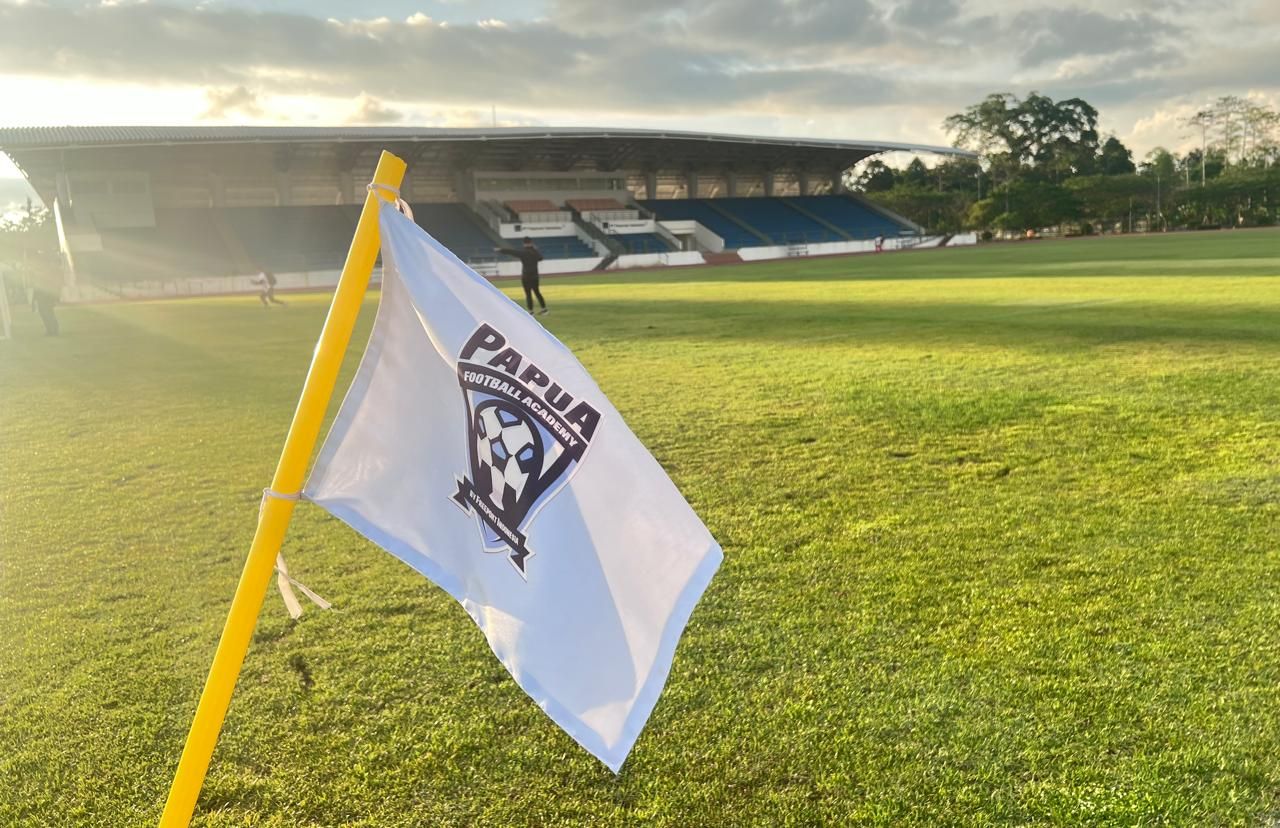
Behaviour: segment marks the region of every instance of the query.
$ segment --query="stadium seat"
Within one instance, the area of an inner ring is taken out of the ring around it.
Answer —
[[[789,206],[781,198],[757,197],[717,198],[715,206],[730,213],[758,231],[770,237],[775,244],[816,243],[844,240],[842,236],[835,233],[820,223]]]
[[[494,238],[485,231],[476,215],[463,203],[420,203],[411,205],[416,222],[463,261],[490,260],[495,257],[494,248],[498,246]]]
[[[766,245],[767,243],[723,214],[710,207],[701,199],[663,199],[641,201],[641,205],[655,214],[659,220],[691,220],[696,221],[723,239],[727,248],[733,249]]]
[[[894,237],[913,229],[898,223],[851,197],[834,195],[830,196],[805,196],[786,199],[819,218],[837,227],[856,239],[869,239],[879,235]]]
[[[206,208],[172,209],[155,210],[155,227],[104,230],[100,232],[102,251],[77,254],[77,268],[91,279],[118,281],[169,280],[180,278],[230,275],[235,271],[228,247],[212,222],[212,211]]]
[[[567,206],[579,212],[596,211],[619,211],[631,209],[615,199],[603,198],[586,198],[582,199],[570,199],[566,201]]]
[[[526,199],[524,200],[509,200],[504,203],[506,207],[516,214],[557,212],[563,209],[547,199]]]
[[[650,253],[665,253],[670,252],[674,249],[664,238],[656,233],[637,233],[633,234],[619,234],[611,237],[620,244],[628,254]]]
[[[869,239],[878,235],[895,236],[914,230],[909,225],[901,224],[849,196],[806,196],[785,198],[756,197],[746,198],[647,200],[640,203],[663,220],[695,220],[722,237],[729,249],[767,244],[729,217],[725,213],[768,237],[774,244],[815,243],[847,240],[845,236],[835,232],[828,225],[832,225],[854,239]]]
[[[221,209],[221,217],[239,240],[255,269],[266,269],[277,272],[337,269],[341,267],[350,244],[355,224],[341,205],[320,205],[315,206],[247,207]]]
[[[561,236],[559,237],[540,237],[533,240],[535,244],[542,253],[545,259],[559,259],[596,257],[600,255],[596,250],[576,236]],[[513,240],[512,244],[518,246]]]

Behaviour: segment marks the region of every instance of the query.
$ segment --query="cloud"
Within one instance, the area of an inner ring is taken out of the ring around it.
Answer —
[[[203,119],[223,119],[237,114],[255,118],[261,117],[264,113],[256,94],[240,84],[240,86],[218,89],[207,89],[205,93],[207,104],[206,110],[199,116]]]
[[[363,93],[357,98],[355,109],[347,119],[347,123],[356,124],[386,124],[404,121],[404,113],[387,106],[382,102],[375,98]]]
[[[769,53],[834,49],[839,53],[861,44],[883,40],[888,35],[879,10],[867,0],[705,0],[692,4],[685,25],[686,38],[704,38],[712,49],[722,38],[729,46],[740,49],[744,47]]]
[[[1023,66],[1034,66],[1083,55],[1112,55],[1123,52],[1143,51],[1158,46],[1168,37],[1181,33],[1179,27],[1148,14],[1127,14],[1116,16],[1070,8],[1022,12],[1013,21],[1015,30],[1021,31],[1031,41],[1018,57]]]
[[[479,100],[524,106],[532,100],[547,108],[588,108],[599,105],[651,112],[761,105],[790,93],[801,103],[812,102],[818,90],[825,90],[827,105],[844,108],[857,103],[839,89],[873,93],[893,87],[870,66],[813,66],[794,61],[759,66],[750,53],[771,34],[731,19],[724,1],[699,14],[699,20],[723,22],[725,43],[736,42],[741,46],[711,51],[686,32],[667,41],[629,34],[612,36],[567,31],[551,21],[447,26],[392,21],[387,18],[331,20],[230,8],[197,10],[155,5],[71,8],[50,6],[0,7],[0,72],[41,72],[93,80],[154,81],[260,89],[271,94],[353,96],[366,91],[375,97],[465,105]],[[783,25],[780,0],[755,0],[778,36],[794,43],[818,37],[833,38],[826,28],[843,15],[832,1]],[[29,33],[59,31],[56,47]],[[852,7],[868,0],[849,0]]]
[[[908,28],[925,29],[934,29],[946,24],[959,16],[960,8],[956,0],[909,0],[891,8],[888,16],[894,23]]]
[[[997,89],[1040,90],[1055,97],[1082,97],[1103,109],[1127,113],[1119,132],[1174,98],[1258,89],[1268,94],[1280,91],[1280,17],[1272,0],[1228,0],[1198,23],[1193,37],[1181,27],[1187,0],[1134,0],[1119,10],[1113,0],[1081,0],[1069,5],[1049,0],[691,0],[549,0],[538,19],[521,19],[509,9],[498,19],[441,22],[402,7],[390,17],[378,3],[362,5],[362,18],[329,19],[215,3],[182,7],[157,3],[7,3],[0,0],[0,76],[44,75],[69,83],[136,83],[208,90],[206,118],[261,117],[263,102],[316,98],[337,102],[339,119],[347,102],[356,101],[352,119],[364,123],[406,122],[425,112],[486,110],[490,104],[536,117],[577,113],[650,123],[702,121],[772,123],[785,132],[803,131],[804,121],[848,124],[866,136],[872,123],[900,129],[902,112],[928,121],[910,132],[934,134],[941,119]]]

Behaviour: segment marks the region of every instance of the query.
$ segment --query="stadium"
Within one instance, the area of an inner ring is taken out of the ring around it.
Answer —
[[[249,277],[272,270],[282,288],[330,287],[338,276],[377,154],[385,148],[405,158],[410,169],[401,193],[420,225],[478,271],[491,276],[515,275],[520,264],[495,255],[495,249],[531,236],[546,257],[543,273],[563,273],[866,252],[880,236],[886,249],[973,244],[974,234],[929,236],[917,225],[846,190],[845,175],[857,164],[888,151],[971,157],[964,149],[898,143],[778,138],[646,130],[531,128],[68,127],[0,129],[0,150],[9,155],[54,214],[66,273],[65,301],[249,290]]]
[[[659,3],[480,0],[0,0],[0,684],[0,827],[529,828],[1280,826],[1280,86],[1277,3],[1233,0],[1190,23],[1180,4],[957,3],[934,0],[665,0]]]

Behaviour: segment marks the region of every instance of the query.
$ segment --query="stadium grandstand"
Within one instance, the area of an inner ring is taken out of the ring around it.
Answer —
[[[531,236],[544,254],[548,273],[861,252],[882,236],[886,249],[970,242],[970,238],[928,237],[920,227],[845,190],[846,171],[870,156],[891,151],[967,156],[963,150],[913,144],[762,137],[665,131],[561,128],[56,127],[0,129],[0,149],[10,157],[54,215],[65,260],[68,300],[248,290],[250,276],[270,269],[284,288],[332,285],[341,266],[379,150],[387,149],[407,160],[409,171],[401,191],[418,223],[461,258],[488,276],[512,275],[520,265],[495,252]]]

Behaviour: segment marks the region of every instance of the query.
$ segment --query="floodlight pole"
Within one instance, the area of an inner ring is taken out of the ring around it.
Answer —
[[[160,823],[163,828],[178,828],[189,824],[241,669],[287,527],[336,382],[337,376],[379,252],[378,198],[394,199],[406,169],[405,161],[384,150],[376,167],[372,183],[389,189],[370,188],[307,375],[271,485],[262,502],[257,529],[177,769]]]

